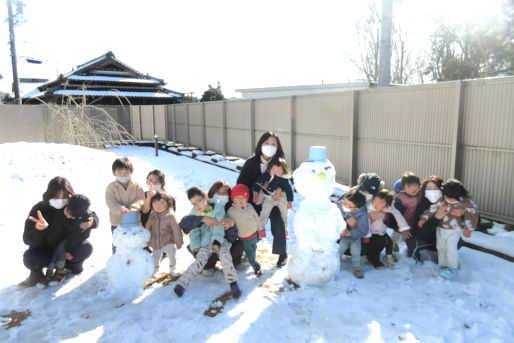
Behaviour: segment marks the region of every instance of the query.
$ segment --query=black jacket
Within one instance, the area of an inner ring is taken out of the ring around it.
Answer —
[[[99,223],[99,219],[95,212],[91,211],[88,211],[88,217],[81,220],[75,219],[66,219],[65,226],[65,234],[66,244],[65,251],[72,253],[77,247],[81,245],[83,241],[89,238],[91,230],[97,228]],[[94,224],[89,228],[83,231],[80,227],[80,223],[87,222],[89,217],[93,217]]]
[[[64,239],[65,224],[66,218],[63,213],[63,209],[56,209],[49,205],[39,201],[30,211],[29,215],[37,219],[38,218],[37,211],[41,211],[43,218],[48,222],[49,226],[44,230],[38,230],[35,226],[36,224],[32,221],[26,218],[23,236],[24,243],[28,245],[30,249],[42,247],[46,247],[52,250]]]
[[[252,156],[245,162],[242,168],[239,176],[237,180],[237,184],[245,184],[251,190],[254,184],[258,177],[262,174],[260,168],[261,162],[256,156]],[[254,193],[250,192],[250,197],[248,202],[252,204],[253,202],[253,194]]]
[[[436,230],[440,220],[433,216],[428,220],[424,224],[421,228],[416,224],[419,222],[420,218],[424,211],[430,208],[431,204],[429,200],[425,196],[423,198],[416,208],[413,224],[413,228],[411,228],[411,234],[416,238],[424,241],[428,243],[435,242],[436,240]]]

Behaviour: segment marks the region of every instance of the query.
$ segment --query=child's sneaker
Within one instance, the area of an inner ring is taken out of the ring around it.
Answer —
[[[230,290],[233,298],[237,299],[238,298],[241,296],[241,291],[238,285],[237,286],[237,282],[233,282],[230,286]]]
[[[398,254],[394,254],[392,255],[393,257],[394,262],[398,262],[399,260]]]
[[[49,282],[48,285],[54,287],[52,286],[56,286],[64,280],[67,274],[67,273],[66,269],[62,268],[63,269],[56,269],[55,273],[54,273],[52,278]]]
[[[376,262],[378,263],[373,263],[374,268],[377,269],[383,269],[385,268],[384,264],[380,261]]]
[[[181,275],[180,273],[176,272],[174,266],[170,266],[169,269],[169,275],[172,277],[176,277]]]
[[[178,297],[182,297],[182,295],[183,295],[185,291],[184,287],[179,284],[178,284],[174,287],[174,291],[175,293]]]
[[[366,255],[362,256],[361,255],[360,264],[362,266],[367,263],[368,260]]]
[[[260,277],[262,274],[261,267],[259,263],[258,263],[253,266],[252,266],[254,270],[254,274],[258,277]]]
[[[450,267],[441,267],[440,271],[440,275],[444,278],[450,280],[454,278],[456,274],[456,270]]]
[[[392,255],[388,255],[385,257],[385,261],[390,268],[393,268],[395,266],[394,259]]]
[[[361,279],[364,277],[362,270],[359,268],[353,268],[353,274],[356,278]]]

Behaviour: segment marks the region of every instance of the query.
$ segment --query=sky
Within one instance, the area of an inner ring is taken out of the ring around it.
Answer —
[[[236,89],[278,86],[350,82],[364,79],[350,60],[358,57],[358,46],[354,26],[366,16],[368,5],[375,1],[326,0],[315,1],[265,0],[259,1],[227,0],[214,2],[206,0],[170,1],[96,0],[24,0],[24,22],[15,27],[19,71],[19,77],[34,77],[51,79],[111,50],[118,59],[139,71],[165,80],[169,89],[185,93],[194,92],[194,96],[200,97],[210,84],[214,86],[219,82],[226,97],[241,97]],[[433,20],[437,15],[453,21],[485,15],[490,9],[505,0],[480,1],[476,0],[436,0],[428,2],[416,0],[396,0],[393,9],[396,18],[409,33],[409,39],[416,53],[426,48],[427,39],[433,27]],[[12,79],[7,20],[0,24],[0,91],[11,92]],[[7,8],[4,2],[0,7],[0,17],[7,19]],[[42,60],[43,64],[37,65],[26,63],[26,57]],[[381,1],[376,2],[380,8]]]

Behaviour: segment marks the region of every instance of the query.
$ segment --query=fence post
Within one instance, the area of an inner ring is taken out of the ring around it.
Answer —
[[[206,119],[205,106],[205,102],[202,102],[201,106],[202,124],[202,146],[204,153],[207,149],[206,134]]]
[[[228,153],[227,132],[227,120],[226,105],[226,101],[223,101],[222,106],[222,115],[223,135],[223,154],[226,156]]]
[[[154,135],[156,134],[156,130],[155,113],[155,106],[157,105],[153,104],[152,107],[152,116],[153,122],[152,120],[153,128],[153,133]]]
[[[172,105],[172,121],[173,137],[173,141],[176,145],[177,142],[176,123],[176,105]]]
[[[142,127],[142,116],[141,105],[139,105],[138,108],[139,114],[138,112],[140,127],[140,135],[139,139],[142,141],[143,140]]]
[[[453,114],[453,130],[452,139],[451,162],[451,168],[450,173],[452,178],[461,179],[461,142],[462,136],[462,121],[464,106],[464,93],[465,85],[463,81],[459,80],[456,83],[456,89],[455,106]]]
[[[169,140],[169,131],[168,114],[169,105],[166,104],[164,108],[166,110],[164,111],[165,117],[165,124],[164,122],[165,128],[165,137],[164,137],[167,143]]]
[[[251,156],[256,144],[255,129],[255,99],[251,99],[250,102],[251,106],[250,119],[250,139],[251,143],[249,155],[247,156]]]
[[[355,90],[352,93],[352,109],[350,125],[349,146],[350,159],[349,168],[349,186],[353,186],[356,181],[357,177],[357,153],[358,119],[358,114],[359,110],[358,107],[358,103],[359,91]]]
[[[291,96],[290,102],[291,101],[290,107],[291,105],[290,127],[290,164],[292,168],[296,168],[296,142],[295,138],[296,132],[295,134],[296,128],[296,96]]]
[[[186,125],[187,137],[186,135],[187,141],[187,145],[189,148],[190,144],[190,134],[189,129],[190,129],[189,112],[189,104],[186,104]]]

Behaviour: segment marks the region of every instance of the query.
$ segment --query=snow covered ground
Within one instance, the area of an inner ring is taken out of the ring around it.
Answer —
[[[275,256],[269,254],[271,237],[268,230],[268,240],[259,242],[258,257],[263,264],[264,274],[257,280],[248,266],[239,272],[242,295],[239,300],[228,300],[221,313],[212,318],[203,314],[212,305],[222,306],[222,300],[212,302],[229,289],[220,271],[212,277],[199,276],[180,299],[172,291],[173,285],[149,287],[140,298],[125,304],[112,293],[107,280],[106,263],[111,254],[111,235],[104,195],[106,185],[112,180],[111,165],[117,154],[131,157],[135,167],[134,179],[142,184],[149,170],[160,168],[166,173],[167,189],[177,200],[177,213],[180,218],[190,210],[184,190],[195,184],[207,189],[218,178],[235,185],[238,173],[185,157],[162,152],[156,158],[152,148],[136,147],[112,148],[107,152],[69,145],[22,143],[0,144],[0,183],[3,195],[0,199],[0,230],[2,273],[0,280],[0,316],[30,310],[30,316],[17,327],[7,330],[5,325],[0,328],[0,342],[146,342],[156,340],[163,342],[351,342],[511,342],[514,335],[514,264],[488,254],[464,248],[459,251],[462,266],[453,282],[436,277],[437,266],[431,263],[418,265],[403,256],[395,269],[375,270],[368,265],[364,266],[365,279],[357,280],[352,276],[349,259],[344,260],[337,278],[325,286],[296,289],[287,282],[287,269],[274,269]],[[23,223],[32,205],[39,201],[48,181],[57,174],[67,177],[77,193],[84,193],[92,199],[92,208],[100,216],[100,227],[92,233],[93,255],[85,262],[85,271],[79,276],[66,280],[62,286],[40,290],[36,288],[20,289],[15,285],[29,275],[22,263],[22,255],[26,247],[22,241]],[[183,271],[193,260],[184,248],[177,252],[178,268]],[[302,199],[297,194],[289,222]],[[294,232],[290,231],[289,247],[295,240]],[[0,317],[4,324],[9,318]]]

